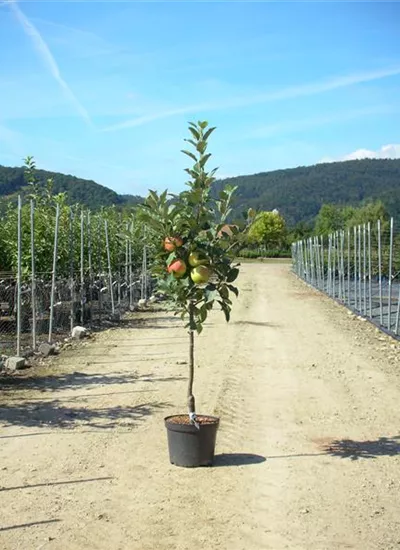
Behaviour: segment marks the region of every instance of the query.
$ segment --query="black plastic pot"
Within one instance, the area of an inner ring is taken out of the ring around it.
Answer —
[[[197,415],[200,425],[199,429],[194,425],[187,423],[179,423],[179,419],[186,419],[189,415],[173,415],[165,418],[165,425],[167,429],[169,453],[171,463],[177,466],[184,467],[190,467],[211,466],[213,462],[215,449],[216,437],[219,424],[219,418],[210,416]],[[203,418],[207,423],[201,423]]]

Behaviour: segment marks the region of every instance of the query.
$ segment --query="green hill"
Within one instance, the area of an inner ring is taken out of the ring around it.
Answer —
[[[68,202],[70,204],[80,203],[94,210],[98,209],[102,206],[109,206],[113,205],[122,206],[136,204],[144,199],[140,197],[131,195],[119,195],[114,191],[91,180],[82,179],[71,175],[67,175],[41,170],[35,170],[38,181],[44,184],[49,178],[53,178],[53,187],[54,193],[67,192]],[[27,189],[24,177],[24,169],[20,167],[11,168],[0,165],[0,198],[7,199],[14,197],[18,194],[24,195]]]
[[[367,159],[351,161],[319,164],[311,166],[280,170],[220,180],[216,182],[216,191],[227,183],[238,186],[236,205],[238,212],[251,207],[256,209],[269,210],[276,208],[280,211],[290,225],[303,221],[313,221],[323,203],[355,206],[369,199],[381,199],[390,214],[400,218],[400,160]]]
[[[320,164],[311,166],[294,168],[218,180],[214,183],[216,192],[227,183],[238,186],[236,208],[238,212],[251,207],[256,209],[269,210],[276,208],[283,214],[290,226],[302,221],[311,222],[317,214],[322,204],[326,203],[355,206],[368,199],[381,199],[391,215],[396,216],[400,219],[400,160],[365,159],[361,160]],[[55,193],[67,191],[69,204],[78,202],[93,209],[109,205],[128,206],[142,201],[141,196],[121,195],[91,180],[85,180],[74,176],[37,170],[37,177],[44,183],[48,178],[53,177]],[[23,168],[12,168],[0,166],[0,198],[7,199],[25,191]]]

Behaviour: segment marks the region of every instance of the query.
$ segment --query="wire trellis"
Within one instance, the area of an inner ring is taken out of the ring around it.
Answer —
[[[324,293],[343,304],[359,315],[369,319],[384,330],[397,337],[400,335],[400,232],[392,217],[389,222],[366,223],[349,229],[337,231],[325,236],[315,236],[292,244],[293,269],[297,276]]]
[[[70,336],[74,326],[79,325],[96,330],[112,321],[118,321],[126,311],[132,311],[141,299],[147,300],[154,289],[155,282],[148,273],[148,253],[146,243],[142,248],[142,263],[133,255],[133,227],[131,222],[127,224],[120,219],[120,224],[111,231],[107,218],[92,224],[90,212],[81,211],[78,226],[79,238],[74,221],[76,214],[72,208],[69,213],[68,245],[69,249],[69,268],[59,267],[59,231],[60,209],[57,204],[54,218],[52,264],[45,273],[38,271],[36,263],[37,241],[35,222],[35,203],[30,201],[30,243],[23,246],[21,212],[22,202],[19,197],[16,233],[17,239],[17,269],[15,273],[0,273],[0,356],[19,355],[26,355],[38,349],[41,343],[51,343]],[[30,256],[30,272],[22,271],[22,255],[28,252]],[[75,246],[80,246],[78,256],[74,251]]]

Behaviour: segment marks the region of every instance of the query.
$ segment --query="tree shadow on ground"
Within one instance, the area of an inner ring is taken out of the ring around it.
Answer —
[[[170,315],[161,316],[155,317],[143,317],[132,319],[129,318],[125,319],[121,319],[114,327],[124,329],[128,328],[141,329],[164,329],[180,327],[182,326],[182,321],[178,318],[172,314]]]
[[[10,491],[17,490],[38,488],[47,487],[69,485],[73,484],[86,483],[91,483],[101,481],[108,481],[114,479],[112,476],[105,476],[103,477],[93,478],[72,480],[47,482],[31,484],[19,485],[20,486],[2,487],[0,489],[0,493]]]
[[[88,427],[102,429],[111,429],[116,427],[133,428],[154,412],[169,407],[169,403],[152,402],[134,406],[121,406],[96,408],[78,407],[68,407],[58,399],[44,402],[28,401],[0,408],[0,423],[5,427],[13,426],[38,427],[54,427],[61,428]]]
[[[60,519],[49,519],[51,520],[46,520],[27,523],[3,527],[0,527],[0,532],[2,532],[17,529],[24,529],[28,527],[34,527],[38,525],[42,525],[46,524],[57,523],[61,521]]]
[[[240,325],[245,325],[256,326],[274,328],[280,328],[281,325],[271,322],[266,322],[248,321],[235,321],[231,324]]]
[[[266,458],[263,456],[254,454],[246,453],[224,453],[215,456],[213,466],[218,467],[250,465],[253,464],[259,464],[265,462]]]
[[[140,375],[135,371],[131,373],[121,372],[117,372],[105,374],[101,373],[87,373],[76,371],[73,372],[53,375],[51,374],[47,375],[35,376],[34,372],[27,375],[9,375],[0,376],[0,390],[5,391],[26,390],[53,391],[85,388],[89,386],[104,386],[126,384],[131,384],[137,382],[165,382],[182,380],[182,377],[157,377],[150,373]]]
[[[395,456],[400,455],[400,436],[395,436],[393,437],[382,437],[376,440],[358,441],[348,439],[338,440],[333,440],[327,443],[324,443],[321,447],[325,454],[341,458],[348,458],[353,461],[361,458],[368,459],[373,459],[385,456]]]

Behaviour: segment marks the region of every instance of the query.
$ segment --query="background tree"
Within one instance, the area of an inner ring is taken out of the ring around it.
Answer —
[[[284,218],[276,211],[272,211],[270,212],[261,212],[256,215],[253,223],[248,232],[248,240],[249,244],[256,244],[260,246],[263,246],[268,249],[276,248],[280,248],[285,244],[286,226]]]

